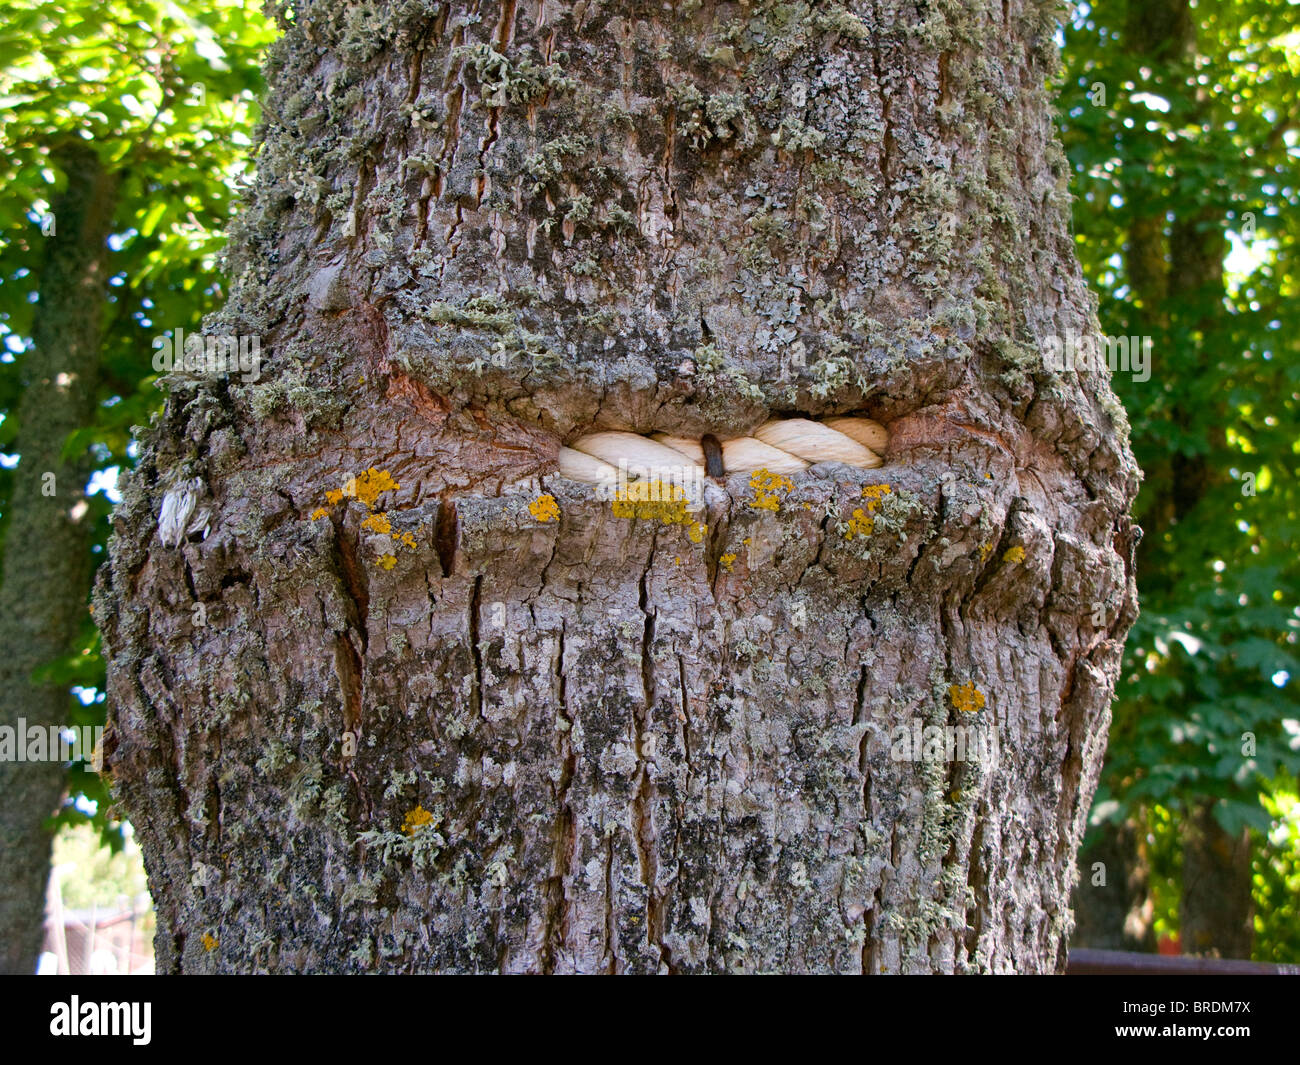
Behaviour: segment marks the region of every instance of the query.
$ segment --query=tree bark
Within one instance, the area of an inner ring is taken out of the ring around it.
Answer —
[[[25,385],[17,413],[20,431],[13,449],[20,455],[9,505],[0,601],[0,689],[6,693],[0,725],[16,731],[20,717],[30,731],[70,723],[68,686],[35,681],[32,674],[67,654],[85,618],[91,574],[88,525],[81,521],[88,468],[84,456],[63,457],[68,434],[90,422],[96,402],[109,235],[115,207],[116,181],[89,147],[78,142],[52,153],[68,183],[53,205],[54,231],[48,238],[33,329],[33,347],[23,355]],[[65,769],[59,761],[0,760],[0,850],[6,873],[0,880],[0,965],[6,973],[34,973],[42,943],[52,835],[45,823],[56,813],[65,788]]]
[[[1128,507],[1138,483],[1123,417],[1103,373],[1045,368],[1039,342],[1097,330],[1066,227],[1068,167],[1054,137],[1044,84],[1055,64],[1052,4],[699,5],[505,0],[498,4],[297,4],[274,55],[259,176],[232,239],[233,300],[209,331],[263,336],[265,379],[179,379],[126,490],[97,604],[110,655],[111,767],[142,844],[158,911],[157,960],[162,971],[907,972],[1061,970],[1077,848],[1102,755],[1120,646],[1136,611]],[[866,412],[892,431],[883,470],[822,463],[766,494],[742,474],[711,486],[697,523],[668,505],[633,519],[555,471],[559,446],[595,429],[741,436],[775,412],[817,417]],[[902,733],[925,726],[978,728],[997,738],[997,758],[898,757]],[[163,498],[196,479],[212,514],[211,535],[164,547],[156,532]],[[866,534],[849,520],[872,485],[881,501]]]

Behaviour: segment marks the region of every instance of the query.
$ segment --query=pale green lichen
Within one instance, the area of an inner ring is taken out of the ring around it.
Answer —
[[[455,49],[452,57],[464,59],[479,81],[481,103],[489,107],[501,108],[509,104],[528,104],[552,93],[571,92],[578,84],[564,73],[562,64],[568,58],[564,52],[556,53],[552,62],[541,64],[534,58],[531,47],[526,45],[518,55],[507,56],[480,42]]]
[[[440,301],[430,305],[424,312],[426,318],[437,324],[502,333],[514,328],[516,321],[514,316],[499,297],[491,294],[483,294],[471,298],[459,306]]]

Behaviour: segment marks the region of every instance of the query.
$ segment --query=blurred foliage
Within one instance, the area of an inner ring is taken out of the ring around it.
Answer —
[[[51,861],[58,870],[59,889],[64,907],[81,909],[93,907],[110,908],[118,906],[123,899],[136,900],[142,895],[147,896],[148,890],[141,852],[129,835],[129,828],[123,846],[115,850],[103,847],[100,835],[90,824],[82,824],[65,827],[55,836]]]
[[[1279,781],[1263,799],[1266,811],[1273,820],[1268,847],[1257,848],[1253,871],[1257,909],[1255,917],[1256,944],[1255,956],[1258,960],[1285,963],[1300,960],[1300,791],[1294,778]]]
[[[73,825],[64,825],[55,836],[52,849],[52,890],[57,889],[65,920],[86,923],[87,911],[98,910],[101,921],[107,915],[131,910],[135,915],[134,924],[142,943],[149,944],[155,934],[157,917],[149,893],[141,850],[134,841],[130,824],[124,824],[120,833],[121,845],[115,848],[104,847],[102,833],[94,824],[84,822]],[[79,918],[67,911],[81,911]],[[149,964],[144,971],[152,971]]]
[[[1181,817],[1171,810],[1158,804],[1153,804],[1145,810],[1145,826],[1147,830],[1144,853],[1148,865],[1149,893],[1152,906],[1152,921],[1156,941],[1178,937],[1178,917],[1183,849],[1180,828]]]
[[[249,155],[261,88],[260,52],[274,35],[269,22],[238,0],[216,0],[183,8],[167,0],[63,0],[56,2],[19,1],[8,6],[0,35],[0,283],[0,453],[12,447],[34,309],[40,298],[48,211],[65,180],[53,158],[60,144],[80,140],[92,145],[106,167],[120,175],[106,298],[85,313],[103,315],[105,324],[97,418],[67,440],[67,454],[91,453],[96,473],[90,482],[96,557],[103,557],[114,472],[132,458],[131,427],[147,423],[162,399],[154,384],[152,339],[177,328],[198,332],[202,316],[225,300],[216,257]],[[72,724],[103,724],[104,669],[97,634],[88,613],[81,639],[42,675],[67,685],[81,697],[70,699],[68,719]],[[69,780],[72,798],[58,819],[76,822],[92,810],[109,843],[120,844],[120,835],[105,817],[109,797],[98,775],[74,766]],[[0,461],[0,552],[8,517],[13,465],[19,456],[11,454]]]
[[[1085,274],[1100,298],[1099,317],[1104,334],[1153,337],[1151,380],[1116,372],[1112,384],[1131,416],[1133,449],[1147,475],[1135,511],[1146,532],[1137,575],[1143,614],[1130,634],[1094,820],[1131,814],[1146,819],[1156,854],[1194,799],[1216,798],[1215,815],[1228,833],[1254,828],[1260,851],[1255,890],[1261,919],[1260,956],[1273,956],[1283,934],[1291,938],[1289,960],[1300,960],[1294,923],[1282,934],[1264,910],[1278,904],[1279,862],[1295,871],[1295,835],[1277,836],[1286,794],[1273,785],[1300,770],[1300,671],[1296,643],[1300,617],[1300,562],[1297,558],[1300,364],[1300,7],[1275,0],[1201,0],[1195,6],[1163,0],[1100,0],[1078,5],[1065,33],[1065,72],[1059,100],[1063,140],[1074,170],[1076,248]],[[1154,869],[1155,882],[1178,871]],[[1138,47],[1143,35],[1161,45]]]

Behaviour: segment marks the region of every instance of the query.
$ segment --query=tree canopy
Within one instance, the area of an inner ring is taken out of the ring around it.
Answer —
[[[72,144],[90,146],[106,170],[118,175],[108,285],[102,305],[84,310],[104,317],[104,333],[95,420],[68,437],[65,454],[90,456],[94,554],[102,555],[116,470],[132,460],[132,426],[146,423],[159,404],[152,339],[177,329],[198,330],[202,316],[225,300],[217,258],[242,176],[251,164],[262,50],[275,34],[270,22],[237,0],[221,0],[196,7],[145,0],[24,3],[8,11],[0,39],[0,261],[0,450],[12,452],[0,464],[0,552],[8,520],[13,468],[20,459],[21,427],[15,414],[25,385],[25,353],[30,349],[33,312],[40,300],[45,244],[59,227],[50,207],[67,179],[59,160]],[[88,613],[82,635],[63,659],[49,664],[47,677],[69,685],[69,724],[103,724],[103,665],[94,624]],[[106,791],[98,776],[74,766],[70,790],[83,801],[66,806],[61,818],[74,821],[92,810],[106,829]]]
[[[1215,800],[1214,815],[1229,834],[1247,826],[1267,834],[1300,766],[1300,688],[1295,645],[1300,616],[1297,518],[1300,246],[1300,35],[1293,5],[1263,1],[1139,4],[1105,0],[1080,6],[1065,30],[1066,73],[1060,99],[1062,135],[1074,172],[1076,251],[1098,298],[1103,333],[1153,338],[1150,380],[1116,373],[1113,386],[1130,414],[1133,448],[1146,477],[1134,512],[1145,532],[1137,567],[1142,614],[1130,634],[1105,767],[1093,813],[1099,820],[1157,808],[1151,830],[1167,842],[1194,801]]]

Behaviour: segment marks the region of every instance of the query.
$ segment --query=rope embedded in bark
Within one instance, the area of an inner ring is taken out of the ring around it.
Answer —
[[[769,420],[751,435],[719,442],[722,473],[726,475],[763,469],[782,475],[797,473],[818,462],[835,461],[870,470],[884,465],[880,455],[888,444],[888,432],[878,423],[867,418],[835,417],[819,422],[801,418]],[[708,435],[698,440],[658,433],[648,437],[630,432],[604,431],[585,436],[559,451],[559,473],[566,478],[590,484],[600,484],[618,480],[620,462],[626,469],[641,468],[650,470],[680,468],[684,459],[701,468],[717,467],[716,439]]]

